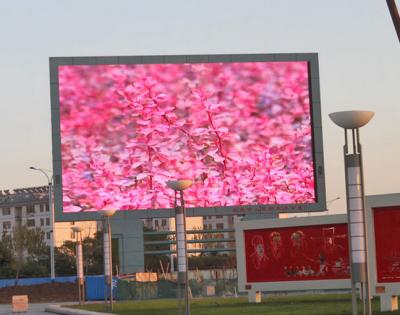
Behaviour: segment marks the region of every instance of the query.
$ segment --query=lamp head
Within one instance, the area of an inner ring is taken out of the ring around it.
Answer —
[[[371,111],[363,111],[355,110],[353,111],[342,111],[329,114],[330,119],[337,125],[345,129],[356,129],[361,127],[367,124],[371,120],[375,113]]]
[[[103,216],[106,217],[110,217],[114,215],[116,211],[117,210],[111,209],[107,209],[103,210],[99,210],[98,213]]]
[[[83,230],[82,227],[78,226],[74,226],[70,228],[72,229],[71,230],[76,233],[78,233],[82,231]]]
[[[176,191],[182,191],[192,186],[193,183],[192,180],[175,180],[171,181],[167,181],[167,183],[166,183],[168,187]]]
[[[30,166],[29,169],[35,170],[37,169],[33,166]]]

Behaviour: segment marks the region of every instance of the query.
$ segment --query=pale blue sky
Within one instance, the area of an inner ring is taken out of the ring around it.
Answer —
[[[51,169],[51,137],[48,62],[48,56],[144,55],[171,54],[268,53],[319,52],[327,193],[328,200],[340,195],[342,200],[332,203],[331,210],[343,211],[345,194],[342,150],[343,132],[329,121],[328,113],[341,110],[366,109],[376,111],[376,116],[361,132],[364,154],[366,194],[400,192],[399,177],[400,133],[400,46],[384,0],[338,0],[334,1],[320,0],[279,1],[265,0],[237,1],[233,0],[105,1],[94,0],[76,1],[21,1],[1,0],[0,5],[0,116],[1,140],[0,189],[15,188],[46,184],[44,176],[27,169],[31,165]]]

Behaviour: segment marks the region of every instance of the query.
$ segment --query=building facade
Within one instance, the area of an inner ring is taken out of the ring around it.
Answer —
[[[0,191],[0,234],[7,233],[12,234],[14,228],[21,226],[26,226],[30,228],[34,228],[39,227],[44,233],[44,239],[47,245],[50,245],[51,233],[52,233],[51,218],[48,196],[48,186],[40,186],[10,190],[4,190]],[[93,236],[97,229],[96,222],[89,221],[85,222],[65,222],[55,223],[55,246],[61,246],[65,240],[74,240],[75,236],[71,229],[72,226],[77,225],[83,228],[82,237]]]
[[[210,215],[208,216],[203,216],[203,230],[214,230],[216,231],[207,235],[208,238],[219,239],[217,238],[226,239],[230,239],[234,238],[234,232],[222,232],[219,230],[233,229],[235,223],[238,218],[237,216]],[[234,242],[220,242],[216,243],[212,243],[214,248],[234,248],[235,244]]]

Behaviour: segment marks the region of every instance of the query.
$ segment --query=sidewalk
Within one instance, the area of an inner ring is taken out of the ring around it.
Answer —
[[[45,307],[49,305],[49,303],[41,303],[35,304],[37,303],[33,304],[29,304],[29,311],[26,313],[16,313],[14,314],[19,314],[24,315],[22,314],[31,315],[49,315],[51,314],[44,311]],[[13,314],[12,312],[12,308],[11,304],[0,304],[0,315],[8,315]]]
[[[29,304],[29,311],[25,313],[14,313],[17,315],[19,314],[24,315],[49,315],[57,313],[58,314],[65,314],[88,315],[100,314],[107,315],[113,315],[111,314],[103,313],[99,313],[81,310],[74,310],[66,308],[59,308],[60,305],[73,304],[77,304],[77,302],[61,302],[57,303],[35,303]],[[13,314],[12,312],[12,308],[11,304],[0,304],[0,315],[9,315]],[[45,312],[45,308],[50,306],[54,307],[50,307],[53,312]]]

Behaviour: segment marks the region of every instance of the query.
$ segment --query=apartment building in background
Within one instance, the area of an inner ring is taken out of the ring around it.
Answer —
[[[239,216],[208,215],[210,216],[196,217],[187,217],[187,230],[208,230],[213,232],[205,234],[204,233],[192,234],[187,234],[188,240],[207,238],[215,239],[219,238],[224,239],[234,239],[234,232],[222,232],[218,230],[233,229],[236,220],[240,219]],[[151,219],[143,219],[144,227],[156,231],[175,231],[175,218],[153,218]],[[212,247],[213,248],[235,248],[235,242],[217,242],[215,243],[206,243],[188,244],[188,249]]]
[[[48,186],[39,186],[10,190],[0,190],[0,236],[4,233],[8,233],[12,234],[13,228],[24,225],[30,228],[38,227],[43,230],[46,244],[50,245],[50,237],[52,232],[48,192]],[[71,229],[72,226],[80,226],[83,228],[82,237],[93,236],[97,229],[97,224],[93,221],[86,221],[84,222],[61,222],[55,223],[55,246],[61,246],[65,240],[74,240],[75,236]]]
[[[219,230],[234,229],[234,225],[236,221],[240,217],[233,215],[235,216],[219,215],[210,215],[206,216],[203,216],[203,230],[216,230],[212,233],[206,237],[217,239],[218,238],[228,239],[232,239],[235,237],[234,232],[222,232]],[[234,248],[236,243],[232,242],[220,242],[214,244],[214,248]]]

